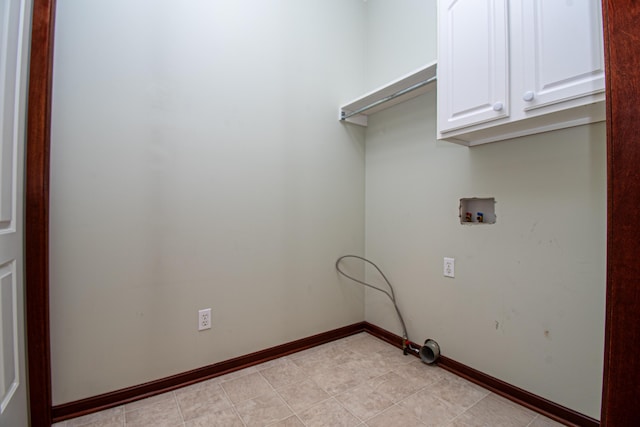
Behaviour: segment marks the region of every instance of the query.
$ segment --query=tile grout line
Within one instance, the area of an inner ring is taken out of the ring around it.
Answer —
[[[267,378],[263,375],[261,370],[258,369],[258,372],[260,375],[267,383],[269,385],[273,392],[275,392],[278,397],[286,406],[291,412],[291,413],[299,419],[300,419],[297,415],[297,414],[275,388]],[[275,421],[269,424],[273,424],[282,421],[290,417],[290,415],[282,419]],[[300,421],[304,424],[302,425],[307,425],[301,420]],[[285,384],[288,385],[290,384]]]
[[[528,423],[526,427],[530,427],[540,416],[540,414],[536,414],[536,416]]]
[[[399,403],[418,393],[426,388],[425,386],[405,397],[397,402],[391,400],[392,404],[388,407],[374,415],[364,420],[365,423],[389,410],[391,408],[395,406],[400,407]],[[395,372],[392,369],[379,376],[370,380],[372,381],[388,374],[393,373],[397,375],[404,380],[404,378]],[[373,389],[377,392],[378,386]]]
[[[384,410],[379,413],[374,417],[376,417],[390,411],[392,408],[396,407],[401,410],[403,409],[399,404],[394,402],[393,404]],[[414,418],[419,424],[424,426],[425,424],[420,420],[412,414],[409,415]],[[373,417],[368,420],[368,421],[372,419]]]
[[[493,393],[489,391],[489,393],[481,398],[477,401],[468,407],[463,411],[451,420],[450,419],[449,424],[453,423],[456,420],[463,415],[472,408],[479,404],[481,401],[488,397]]]
[[[179,414],[181,418],[184,427],[185,424],[186,426],[186,422],[176,394],[176,393],[174,389],[171,393],[178,409]]]
[[[248,427],[247,426],[244,420],[240,415],[237,410],[235,404],[230,397],[225,389],[222,384],[224,381],[220,380],[218,384],[224,395],[230,404],[233,411],[243,425],[244,427]],[[241,378],[245,376],[244,374],[237,378]],[[223,377],[218,377],[221,378]]]
[[[356,415],[351,412],[348,408],[344,407],[338,399],[335,400],[357,419],[361,421],[361,425],[366,425],[367,422],[376,417],[382,414],[395,406],[400,406],[397,404],[422,390],[427,387],[425,386],[415,392],[411,394],[403,399],[397,402],[391,401],[391,405],[383,410],[365,419],[362,419]],[[367,382],[374,381],[390,373],[395,373],[393,369],[390,369],[385,372],[375,377],[369,379],[355,386],[349,388],[333,396],[334,398],[340,394],[342,394],[361,386],[365,385]],[[366,357],[366,355],[363,355],[357,352],[353,352],[360,357]],[[380,354],[380,351],[373,353]],[[401,378],[405,379],[398,374],[397,374]],[[378,388],[375,386],[374,391]],[[347,350],[352,351],[347,348]]]
[[[365,422],[362,420],[342,405],[335,397],[337,395],[332,395],[326,390],[315,382],[313,379],[303,367],[298,367],[303,371],[305,375],[305,381],[310,381],[315,384],[329,396],[328,398],[315,403],[308,407],[303,410],[304,411],[308,410],[332,399],[335,400],[338,405],[343,408],[358,420],[362,424]],[[294,416],[300,420],[304,426],[308,425],[300,418],[299,414],[295,411],[291,407],[277,390],[273,386],[267,378],[262,375],[262,371],[258,370],[261,375],[291,411]],[[338,348],[335,346],[335,342],[331,342],[331,347]],[[293,382],[284,386],[289,386],[294,384]],[[296,363],[292,361],[292,363]]]
[[[365,420],[362,419],[351,411],[340,402],[336,397],[338,395],[333,396],[333,397],[337,404],[339,405],[358,420],[359,420],[361,424],[365,423]]]
[[[364,424],[364,420],[354,414],[339,401],[336,397],[339,393],[334,395],[332,395],[326,390],[315,382],[312,377],[303,367],[298,367],[303,371],[305,375],[305,381],[310,381],[317,385],[320,389],[324,391],[329,397],[313,404],[307,408],[306,407],[303,411],[310,409],[328,401],[332,399],[341,407],[344,409],[356,419],[360,422],[359,426]],[[294,416],[300,420],[305,426],[307,425],[300,417],[298,413],[294,411],[286,401],[275,388],[262,373],[262,371],[259,371],[263,377],[271,387],[278,395],[292,412]],[[331,342],[329,346],[340,350],[339,346],[335,345],[335,342]],[[353,387],[343,391],[342,393],[357,387],[358,386]],[[288,386],[294,384],[292,383],[285,385]]]

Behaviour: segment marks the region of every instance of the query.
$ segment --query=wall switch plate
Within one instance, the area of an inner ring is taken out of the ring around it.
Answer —
[[[205,309],[199,310],[198,315],[198,330],[200,331],[208,329],[211,329],[211,308],[209,308]]]
[[[443,273],[445,277],[449,277],[454,278],[455,276],[455,262],[454,258],[449,258],[445,257],[444,260],[444,266]]]

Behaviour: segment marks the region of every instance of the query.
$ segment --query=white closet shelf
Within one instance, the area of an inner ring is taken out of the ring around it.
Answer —
[[[437,72],[437,60],[416,70],[340,107],[339,112],[339,120],[363,126],[367,126],[368,122],[368,115],[375,113],[435,89],[435,85]]]

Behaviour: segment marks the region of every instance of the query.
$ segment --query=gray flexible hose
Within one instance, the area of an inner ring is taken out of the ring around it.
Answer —
[[[379,267],[374,263],[363,257],[355,255],[345,255],[338,258],[335,264],[336,270],[342,275],[353,281],[381,292],[385,294],[391,300],[393,304],[403,329],[403,346],[408,345],[409,349],[415,352],[416,350],[411,346],[404,320],[398,307],[396,302],[394,290],[390,282]],[[373,266],[384,280],[390,289],[390,292],[353,277],[343,271],[340,267],[340,262],[346,258],[353,258],[361,260]]]

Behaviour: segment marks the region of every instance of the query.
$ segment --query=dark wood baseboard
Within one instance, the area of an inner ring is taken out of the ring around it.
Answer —
[[[402,344],[403,338],[379,327],[368,322],[363,322],[363,329],[370,334],[393,345],[397,347],[402,348]]]
[[[599,421],[526,391],[444,356],[439,357],[437,365],[455,374],[514,402],[544,415],[559,422],[570,426],[589,427],[596,427],[600,425]],[[364,322],[366,332],[402,349],[402,338],[374,325]],[[411,342],[413,346],[419,347],[422,345]]]
[[[161,379],[92,397],[55,406],[52,407],[53,422],[58,422],[121,405],[149,397],[232,372],[339,339],[367,330],[363,321],[358,323],[308,337],[207,366]]]
[[[53,421],[57,422],[106,409],[149,397],[245,368],[355,334],[361,332],[366,332],[401,349],[403,338],[368,322],[358,323],[249,354],[165,378],[100,395],[52,407]],[[552,402],[469,367],[442,355],[437,362],[439,366],[451,372],[521,405],[529,408],[559,422],[572,426],[589,427],[596,427],[600,425],[598,421]],[[416,347],[421,346],[416,343],[411,343]]]
[[[438,366],[479,385],[518,404],[529,408],[550,418],[567,425],[582,427],[596,427],[600,425],[599,421],[538,396],[500,380],[446,357],[441,356],[438,362]]]

